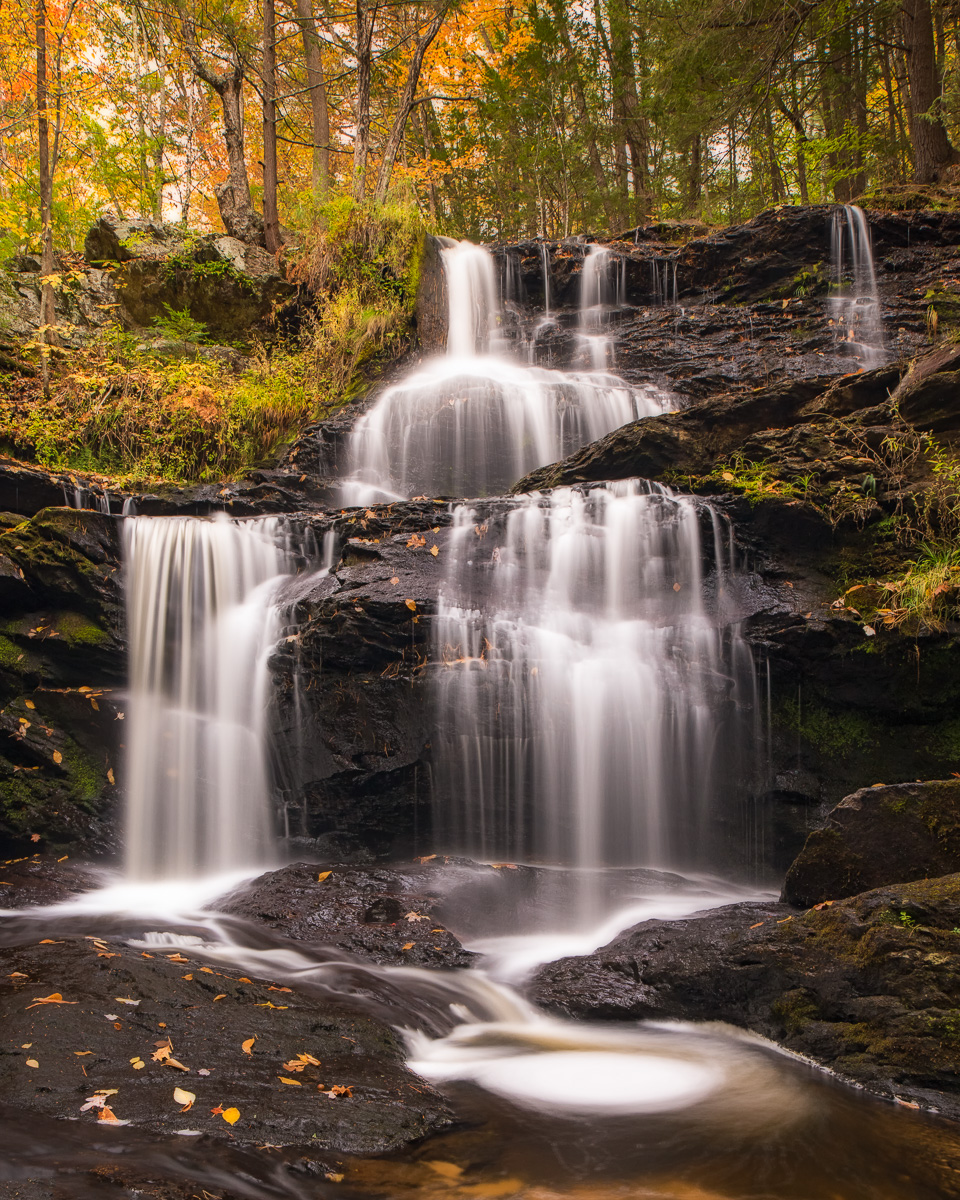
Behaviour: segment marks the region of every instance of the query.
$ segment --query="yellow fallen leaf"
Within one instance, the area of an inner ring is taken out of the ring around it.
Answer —
[[[31,1058],[26,1060],[26,1065],[31,1068],[38,1068],[39,1064],[38,1060]]]
[[[219,994],[214,997],[214,1002],[221,1000],[224,998],[226,998],[227,994]]]
[[[331,869],[326,871],[318,874],[317,881],[322,882],[328,878],[332,873]]]
[[[299,1087],[303,1085],[300,1081],[289,1078],[290,1077],[279,1076],[278,1078],[280,1082],[286,1085]]]
[[[242,1049],[245,1054],[252,1056],[253,1048],[256,1038],[255,1036],[245,1040],[242,1044]]]
[[[57,764],[62,763],[63,759],[62,753],[58,750],[53,751],[53,761]]]
[[[84,1051],[82,1052],[74,1052],[75,1056],[81,1057],[86,1056],[93,1054],[93,1051]]]
[[[439,553],[439,549],[437,545],[433,545],[430,550],[430,554],[435,557],[437,557]]]
[[[412,611],[416,611],[417,607],[416,603],[413,599],[407,598],[409,599],[405,599],[405,603],[406,607]]]
[[[173,1097],[176,1103],[182,1106],[181,1111],[184,1112],[189,1110],[193,1105],[196,1099],[195,1094],[178,1087],[173,1090]]]
[[[35,710],[35,703],[30,699],[25,699],[25,707],[31,710]]]
[[[69,1004],[71,1005],[79,1003],[64,1000],[61,993],[57,992],[46,997],[38,998],[34,998],[34,1003],[27,1006],[27,1009],[48,1004],[60,1005]]]
[[[107,773],[107,777],[110,784],[113,785],[115,784],[115,778],[113,769],[109,768]]]
[[[239,1110],[233,1107],[229,1107],[220,1114],[228,1124],[233,1125],[237,1122],[240,1116]]]

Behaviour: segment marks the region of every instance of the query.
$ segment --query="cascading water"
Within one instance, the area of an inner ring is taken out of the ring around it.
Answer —
[[[388,390],[356,424],[349,446],[350,474],[343,489],[344,503],[361,505],[425,494],[435,496],[480,496],[501,494],[530,469],[556,460],[631,420],[660,413],[673,406],[671,397],[650,384],[635,388],[604,370],[570,373],[522,365],[506,357],[506,339],[502,337],[494,260],[486,250],[468,243],[454,243],[443,247],[449,314],[447,353]],[[584,264],[581,325],[594,367],[606,367],[611,356],[609,336],[597,331],[618,301],[621,275],[615,255],[592,246]]]
[[[612,366],[614,361],[613,341],[608,330],[613,314],[622,307],[625,287],[625,260],[605,247],[592,243],[588,248],[582,269],[580,299],[580,329],[588,363],[593,369],[602,370]]]
[[[876,366],[886,361],[883,342],[880,301],[874,265],[871,236],[865,212],[857,206],[845,205],[833,214],[831,225],[831,261],[835,292],[829,299],[829,310],[841,348],[858,358],[866,366]]]
[[[130,697],[127,712],[127,874],[134,879],[186,878],[268,863],[274,855],[264,746],[264,724],[269,695],[267,657],[277,638],[275,595],[279,578],[291,569],[292,560],[277,517],[235,523],[224,516],[209,521],[190,518],[129,518],[123,527],[130,666]]]
[[[677,263],[675,258],[650,259],[651,283],[651,291],[656,305],[674,307],[678,306]]]
[[[610,865],[701,866],[708,860],[707,830],[722,785],[745,781],[753,768],[755,691],[752,657],[731,619],[732,599],[719,520],[708,507],[653,485],[633,481],[581,492],[567,488],[510,502],[504,517],[458,508],[436,628],[436,819],[444,847],[484,858],[530,859],[593,868]],[[712,610],[705,605],[700,522],[712,524]]]

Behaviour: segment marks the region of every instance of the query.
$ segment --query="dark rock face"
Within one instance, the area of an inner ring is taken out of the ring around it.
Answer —
[[[295,864],[262,876],[250,887],[220,905],[220,910],[264,924],[288,938],[339,947],[364,960],[400,966],[458,968],[469,967],[477,957],[464,950],[452,933],[443,928],[436,911],[443,900],[438,885],[435,855],[425,861],[401,866],[361,868],[336,864]]]
[[[863,789],[846,798],[830,814],[823,828],[812,831],[801,853],[788,870],[782,898],[793,905],[806,906],[851,895],[898,880],[905,881],[935,877],[960,870],[960,779]]]
[[[288,769],[279,771],[292,831],[312,839],[321,838],[317,853],[334,858],[361,852],[407,857],[428,851],[430,827],[429,756],[431,725],[426,685],[430,624],[443,574],[448,507],[434,502],[415,501],[365,510],[347,510],[341,517],[313,522],[318,543],[331,531],[339,544],[333,572],[298,588],[292,618],[297,633],[279,645],[272,664],[277,684],[276,759]]]
[[[119,571],[119,531],[117,519],[98,513],[47,508],[26,522],[10,516],[0,537],[0,561],[11,568],[3,577],[5,600],[0,635],[0,836],[12,846],[29,845],[31,839],[56,845],[81,843],[89,851],[108,853],[115,847],[116,833],[110,820],[115,794],[123,714],[117,691],[125,681],[125,655],[120,631],[122,619]]]
[[[531,987],[532,999],[553,1011],[584,1019],[723,1020],[765,1035],[880,1094],[900,1096],[960,1117],[960,1039],[955,1022],[960,993],[960,875],[882,888],[802,914],[784,904],[741,903],[684,921],[642,923],[591,956],[561,960],[540,969]]]
[[[237,969],[216,970],[172,951],[147,954],[126,944],[67,937],[56,943],[1,951],[0,1006],[10,1048],[0,1059],[0,1079],[8,1103],[27,1112],[80,1120],[98,1137],[97,1108],[80,1109],[101,1088],[113,1092],[104,1100],[116,1118],[162,1134],[191,1129],[243,1144],[303,1145],[360,1154],[378,1153],[410,1143],[449,1123],[451,1115],[444,1100],[403,1066],[403,1050],[394,1032],[377,1020],[328,997],[248,980]],[[168,1042],[183,1071],[153,1059],[157,1048]],[[173,1096],[178,1087],[197,1097],[188,1111]],[[239,1118],[230,1126],[219,1111],[237,1108]],[[330,1096],[334,1084],[352,1091]],[[63,1003],[36,1001],[57,994]]]

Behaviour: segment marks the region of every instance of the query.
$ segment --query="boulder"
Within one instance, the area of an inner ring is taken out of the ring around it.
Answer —
[[[390,1026],[348,1001],[304,984],[291,988],[248,979],[240,969],[208,964],[188,950],[145,953],[122,938],[108,941],[61,935],[53,945],[36,944],[36,930],[31,945],[0,951],[0,1009],[11,1049],[0,1058],[0,1083],[7,1103],[20,1111],[80,1122],[94,1139],[105,1136],[94,1097],[103,1089],[112,1115],[140,1130],[170,1135],[190,1129],[236,1145],[300,1145],[323,1151],[369,1154],[397,1149],[450,1124],[452,1114],[446,1102],[427,1084],[404,1067],[404,1047]],[[175,1068],[157,1049],[167,1047]],[[194,1099],[177,1099],[178,1087]]]
[[[583,1019],[723,1021],[762,1034],[877,1093],[960,1117],[960,1039],[957,1034],[960,976],[960,875],[877,889],[803,913],[785,904],[757,902],[733,905],[682,921],[648,921],[626,932],[591,956],[564,959],[541,968],[530,987],[531,999],[552,1011]]]
[[[211,340],[246,344],[255,330],[264,329],[277,310],[297,296],[299,289],[284,278],[276,259],[261,247],[229,236],[201,235],[175,227],[144,221],[125,221],[106,213],[94,224],[85,241],[85,256],[92,265],[111,265],[121,309],[120,315],[127,326],[152,327],[156,321],[168,321],[170,312],[186,312],[192,320],[202,325]]]
[[[853,895],[882,885],[925,879],[960,871],[960,779],[864,788],[845,798],[830,814],[823,828],[813,831],[787,873],[782,898],[793,905],[806,906]]]

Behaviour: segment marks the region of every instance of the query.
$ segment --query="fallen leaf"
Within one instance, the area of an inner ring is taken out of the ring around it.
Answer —
[[[29,976],[22,972],[13,972],[7,977],[12,978],[28,978]]]
[[[869,637],[875,636],[875,631],[874,627],[864,624],[863,629],[864,633]]]
[[[34,998],[34,1003],[27,1006],[28,1010],[34,1007],[49,1004],[59,1005],[68,1004],[76,1004],[79,1002],[67,1001],[64,1000],[61,993],[57,992],[46,997],[38,998]]]
[[[435,557],[437,557],[439,553],[439,549],[437,545],[433,545],[430,549],[430,554]]]
[[[30,699],[26,699],[24,703],[25,703],[25,707],[31,710],[35,710],[35,705],[34,701]]]
[[[416,611],[417,607],[416,603],[413,599],[407,598],[409,599],[405,599],[405,603],[406,607],[412,611]]]
[[[221,1115],[228,1124],[233,1125],[237,1122],[240,1116],[240,1113],[238,1109],[232,1107],[223,1111]]]
[[[410,911],[405,914],[405,919],[409,922],[417,922],[431,919],[427,915],[414,911]]]
[[[121,1003],[128,1005],[138,1005],[142,1002],[140,1000],[124,997],[116,996],[115,1000]]]
[[[755,929],[760,927],[765,923],[762,921],[748,927],[752,930],[753,929]]]
[[[53,761],[57,764],[62,763],[63,759],[62,753],[58,750],[54,750],[53,755]],[[39,836],[35,835],[35,840],[39,840]]]
[[[288,1077],[280,1076],[278,1078],[280,1082],[286,1085],[295,1086],[302,1086],[301,1082],[297,1080]]]
[[[40,841],[40,835],[35,833],[31,835],[31,841],[35,843]],[[56,754],[55,757],[56,759]]]
[[[173,1090],[173,1097],[176,1103],[183,1106],[180,1111],[183,1112],[188,1111],[193,1105],[196,1099],[195,1094],[178,1087]]]
[[[418,548],[426,545],[426,538],[415,533],[413,533],[405,545],[409,548]]]
[[[110,784],[113,785],[115,784],[115,778],[113,769],[109,768],[107,773],[107,777]]]
[[[55,944],[65,944],[61,941],[56,941],[52,939],[46,938],[48,939],[42,939],[38,944],[42,945]]]
[[[390,580],[391,585],[396,586],[400,582],[398,577],[394,576]]]
[[[344,1173],[332,1172],[326,1172],[324,1177],[328,1180],[334,1182],[342,1182],[345,1177]]]
[[[322,882],[326,880],[332,873],[331,869],[326,871],[318,874],[317,881]]]
[[[415,942],[408,942],[401,947],[402,951],[407,951],[415,946]]]
[[[88,1056],[94,1053],[91,1051],[83,1051],[81,1052],[75,1051],[74,1054],[79,1057]]]
[[[38,1060],[31,1058],[26,1060],[26,1065],[31,1068],[38,1068],[39,1064]]]
[[[176,954],[166,956],[169,961],[180,963],[185,963],[189,961],[186,957],[183,956],[178,953],[174,953]]]
[[[219,994],[214,997],[214,1003],[227,997],[227,994]]]
[[[673,586],[674,593],[675,592],[679,592],[681,589],[681,585],[679,582],[675,582]]]
[[[245,1054],[252,1056],[254,1044],[256,1040],[255,1036],[245,1040],[242,1044],[242,1049]]]

